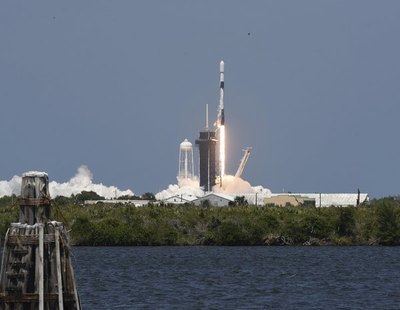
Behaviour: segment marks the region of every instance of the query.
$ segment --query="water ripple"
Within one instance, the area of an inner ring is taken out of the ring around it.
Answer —
[[[400,268],[398,260],[400,248],[394,247],[103,247],[99,248],[81,247],[73,249],[76,272],[83,309],[219,309],[223,308],[244,309],[398,309],[400,304]]]

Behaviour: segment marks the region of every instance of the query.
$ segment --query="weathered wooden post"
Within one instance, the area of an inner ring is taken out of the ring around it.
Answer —
[[[81,308],[71,261],[68,235],[61,222],[50,221],[50,198],[48,186],[48,174],[40,172],[28,172],[23,175],[21,189],[19,223],[12,223],[5,237],[0,276],[0,309],[9,310],[51,310],[55,309],[66,310],[80,310]]]

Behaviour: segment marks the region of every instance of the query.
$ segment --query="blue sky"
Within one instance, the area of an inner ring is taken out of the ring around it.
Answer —
[[[400,72],[400,2],[396,1],[102,1],[0,1],[0,139],[1,143],[0,181],[29,170],[47,171],[51,180],[66,181],[73,176],[81,164],[87,165],[94,174],[94,181],[131,189],[136,193],[157,192],[176,182],[179,143],[187,137],[193,144],[204,124],[205,103],[209,103],[210,119],[216,118],[219,95],[219,60],[225,60],[225,111],[227,134],[227,171],[235,173],[244,147],[253,146],[253,151],[243,176],[253,185],[262,185],[276,192],[355,192],[358,188],[374,197],[399,194],[399,158]]]

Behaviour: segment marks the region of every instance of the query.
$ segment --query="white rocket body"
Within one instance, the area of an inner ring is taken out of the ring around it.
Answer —
[[[224,125],[225,120],[224,117],[224,61],[221,61],[220,64],[220,96],[218,114],[218,121],[220,125]]]

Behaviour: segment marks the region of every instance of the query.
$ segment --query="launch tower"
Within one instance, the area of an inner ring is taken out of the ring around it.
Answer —
[[[217,140],[215,131],[210,131],[208,124],[208,104],[206,107],[206,126],[205,130],[200,132],[200,136],[195,142],[199,149],[200,165],[199,169],[200,175],[200,186],[204,188],[204,191],[211,191],[213,186],[216,184],[216,146]]]

